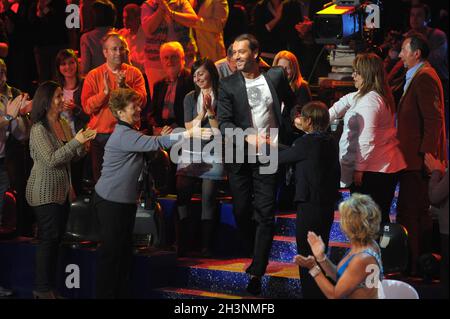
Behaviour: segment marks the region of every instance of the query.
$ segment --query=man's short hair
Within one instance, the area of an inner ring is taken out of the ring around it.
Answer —
[[[137,102],[140,98],[138,94],[135,90],[128,88],[119,88],[113,91],[112,90],[109,100],[109,107],[114,117],[118,118],[118,111],[124,110],[131,102]]]
[[[109,31],[102,39],[102,48],[105,49],[105,45],[109,38],[114,37],[118,38],[123,44],[126,49],[128,48],[127,42],[126,41],[124,37],[117,32],[115,31]]]
[[[327,106],[323,102],[317,101],[313,101],[308,103],[302,107],[297,107],[297,114],[305,118],[310,118],[314,131],[324,132],[328,129],[330,120],[329,112]]]
[[[236,42],[245,41],[245,40],[249,41],[249,46],[252,51],[258,51],[259,54],[260,52],[260,46],[258,41],[255,36],[254,36],[251,34],[243,34],[239,36],[233,41]]]
[[[233,46],[234,45],[230,44],[227,49],[227,58],[231,59],[233,56]]]
[[[412,52],[419,50],[421,51],[421,58],[422,60],[426,60],[428,58],[430,51],[428,43],[428,41],[424,35],[420,33],[415,32],[410,35],[408,35],[406,39],[410,39],[410,47]]]
[[[182,46],[179,42],[175,41],[171,41],[173,42],[166,42],[161,45],[160,50],[160,55],[165,49],[169,48],[173,49],[179,52],[181,58],[183,59],[185,55],[184,50]]]

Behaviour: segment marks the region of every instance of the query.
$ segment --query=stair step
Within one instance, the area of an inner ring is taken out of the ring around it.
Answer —
[[[222,293],[196,289],[178,288],[174,287],[162,287],[164,288],[155,289],[155,297],[173,299],[264,299],[260,297],[248,296],[243,296],[232,294]]]
[[[244,272],[250,264],[251,260],[247,258],[242,258],[222,260],[181,258],[179,261],[176,281],[172,286],[181,287],[187,287],[196,289],[214,291],[227,294],[236,294],[241,295],[246,294],[246,287],[250,276]],[[266,274],[262,279],[262,297],[275,298],[299,298],[301,295],[301,291],[298,271],[298,267],[291,263],[286,263],[270,261]]]

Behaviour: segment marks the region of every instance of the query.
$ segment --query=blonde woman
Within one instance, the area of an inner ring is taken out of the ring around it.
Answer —
[[[310,89],[308,83],[303,78],[299,67],[299,63],[296,57],[292,52],[284,50],[277,53],[273,61],[272,66],[281,66],[285,70],[290,86],[296,97],[296,101],[298,105],[302,106],[311,101],[312,99]]]
[[[339,209],[341,216],[341,228],[350,240],[351,247],[336,267],[327,257],[325,253],[325,246],[321,237],[312,232],[308,232],[308,241],[314,256],[304,256],[298,255],[294,257],[294,262],[302,267],[308,268],[311,275],[321,290],[328,299],[378,299],[378,285],[383,278],[383,271],[380,248],[375,240],[378,235],[381,216],[379,208],[369,196],[355,193],[350,198],[339,205]],[[331,283],[326,277],[331,278],[336,284]]]
[[[389,216],[392,199],[393,199],[398,178],[398,173],[407,166],[398,145],[394,117],[395,106],[393,97],[387,83],[382,59],[375,54],[358,54],[353,63],[353,79],[357,91],[344,96],[329,109],[330,117],[330,122],[343,117],[343,131],[339,144],[341,171],[341,187],[350,187],[350,191],[370,195],[379,206],[382,213],[382,223],[390,222]]]

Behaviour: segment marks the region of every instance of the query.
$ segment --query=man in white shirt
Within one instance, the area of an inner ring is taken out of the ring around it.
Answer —
[[[219,127],[223,134],[227,135],[232,131],[251,129],[259,130],[278,129],[278,135],[281,143],[287,139],[291,129],[290,111],[295,102],[295,97],[290,88],[283,69],[278,67],[272,68],[266,73],[261,73],[259,66],[259,42],[251,35],[245,34],[236,38],[233,44],[233,58],[236,62],[237,72],[221,80],[219,88],[218,107],[218,115]],[[258,157],[255,164],[255,155],[259,154],[259,145],[261,140],[256,132],[245,136],[246,146],[242,149],[236,144],[236,154],[243,153],[248,156],[243,163],[236,160],[228,165],[229,180],[233,201],[234,212],[239,232],[242,238],[244,246],[253,251],[253,261],[246,271],[251,276],[246,290],[255,295],[261,294],[261,278],[264,274],[267,266],[274,233],[274,210],[276,194],[276,173],[268,173],[263,170],[264,166]],[[252,228],[252,218],[254,214],[257,222],[256,233]],[[281,111],[281,102],[285,103],[285,108]],[[256,148],[257,154],[253,154]]]

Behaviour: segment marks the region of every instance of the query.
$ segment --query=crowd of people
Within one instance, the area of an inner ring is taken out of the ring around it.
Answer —
[[[410,30],[384,47],[385,52],[358,54],[353,62],[353,80],[356,91],[345,95],[331,105],[313,100],[309,84],[301,74],[312,74],[311,56],[317,45],[311,42],[310,20],[305,11],[314,12],[315,3],[293,0],[262,0],[253,7],[250,28],[235,20],[246,8],[241,4],[225,0],[150,0],[127,4],[123,9],[123,29],[116,30],[117,8],[110,0],[82,1],[82,34],[76,46],[80,54],[70,48],[59,1],[33,0],[0,1],[0,191],[2,195],[12,185],[17,193],[18,235],[32,235],[31,211],[37,225],[39,242],[36,257],[36,279],[33,293],[35,298],[55,298],[55,268],[72,201],[82,192],[84,179],[92,180],[95,185],[93,204],[100,226],[100,245],[98,251],[96,294],[99,299],[127,297],[132,253],[132,233],[137,207],[138,181],[144,166],[144,153],[169,148],[181,141],[201,146],[200,151],[182,149],[182,162],[171,159],[168,192],[177,194],[177,256],[214,256],[213,241],[218,218],[217,199],[219,183],[225,180],[231,192],[239,239],[246,254],[252,256],[247,291],[255,296],[261,294],[261,281],[266,271],[274,234],[277,191],[288,170],[294,169],[296,191],[292,199],[297,213],[296,236],[300,277],[304,298],[378,298],[377,286],[367,286],[367,265],[379,267],[379,280],[383,278],[382,263],[376,239],[382,224],[390,222],[391,204],[399,182],[397,221],[407,229],[410,254],[408,273],[417,276],[419,256],[431,251],[432,221],[429,208],[430,204],[448,208],[447,132],[448,102],[448,54],[446,33],[430,26],[430,8],[423,4],[413,4],[410,10]],[[339,188],[349,188],[353,196],[339,206],[342,228],[352,247],[336,268],[326,254]],[[229,130],[249,132],[242,143],[233,141],[233,154],[243,154],[244,161],[224,162],[224,155],[215,148],[205,160],[202,150],[219,136],[226,136]],[[191,199],[198,185],[202,199],[200,252],[194,252],[189,240],[193,236]],[[442,250],[442,283],[448,283],[448,210],[441,209],[439,215]],[[16,59],[20,56],[25,60],[35,52],[37,89],[33,93],[32,71],[18,66]],[[33,49],[17,40],[24,28],[34,26],[38,32]],[[277,152],[277,170],[267,173],[268,163],[263,161],[262,151]],[[343,132],[337,144],[328,126],[337,119],[343,119]],[[4,202],[0,200],[0,224]],[[43,36],[55,31],[55,38]]]

